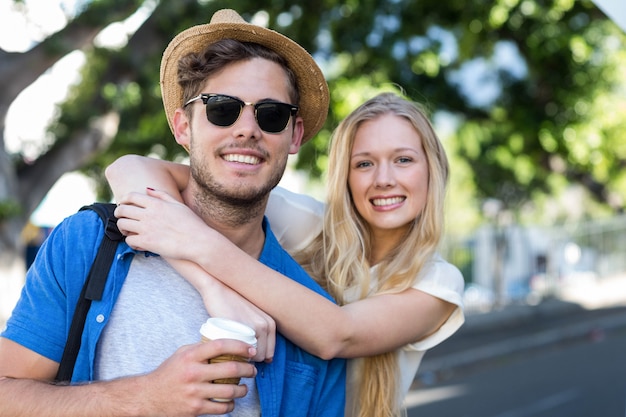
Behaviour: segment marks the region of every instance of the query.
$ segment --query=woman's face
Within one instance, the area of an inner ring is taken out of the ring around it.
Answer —
[[[356,209],[370,226],[376,240],[387,239],[389,244],[397,244],[416,217],[422,212],[426,203],[428,188],[428,163],[423,148],[421,137],[408,120],[390,113],[362,123],[356,133],[351,155],[348,184]]]

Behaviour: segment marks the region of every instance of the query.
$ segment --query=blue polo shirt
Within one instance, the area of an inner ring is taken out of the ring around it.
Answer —
[[[49,236],[28,272],[22,293],[2,335],[56,362],[60,362],[75,308],[85,279],[91,266],[105,230],[97,214],[87,209],[64,220]],[[257,363],[258,371],[256,381],[263,417],[296,416],[343,416],[345,403],[345,359],[323,360],[302,350],[281,335],[277,333],[275,355],[271,363]],[[123,242],[117,248],[116,257],[110,271],[101,301],[94,301],[88,314],[72,382],[93,381],[96,346],[110,316],[127,274],[133,257],[137,253]],[[263,223],[266,239],[259,261],[329,299],[329,295],[284,251],[272,233],[266,218]]]

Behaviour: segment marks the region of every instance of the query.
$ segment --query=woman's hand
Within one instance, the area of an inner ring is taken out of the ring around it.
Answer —
[[[221,282],[193,262],[167,259],[169,263],[198,290],[202,297],[207,312],[213,317],[225,317],[243,323],[254,329],[257,340],[257,353],[252,360],[271,362],[274,354],[276,331],[276,323],[270,316],[232,289]]]
[[[115,215],[118,219],[117,226],[126,237],[126,243],[134,249],[152,252],[168,258],[179,259],[188,259],[187,255],[190,249],[189,243],[197,238],[199,231],[209,234],[214,234],[216,242],[219,238],[225,239],[218,232],[211,228],[186,205],[178,201],[165,192],[148,189],[146,194],[131,192],[121,199],[115,211]],[[210,238],[206,241],[214,240]]]
[[[203,295],[203,300],[209,314],[213,317],[225,317],[246,324],[255,330],[257,341],[257,352],[253,359],[255,361],[271,362],[274,354],[276,333],[276,325],[273,319],[238,293],[226,286],[220,283],[222,291],[218,292],[214,292],[210,295]]]

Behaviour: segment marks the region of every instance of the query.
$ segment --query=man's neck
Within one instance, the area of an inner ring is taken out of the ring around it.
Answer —
[[[229,204],[214,198],[193,191],[193,185],[182,192],[184,202],[189,207],[209,226],[223,235],[245,252],[256,259],[259,259],[265,240],[265,236],[262,226],[265,208],[267,201],[258,203],[251,206],[242,206]]]

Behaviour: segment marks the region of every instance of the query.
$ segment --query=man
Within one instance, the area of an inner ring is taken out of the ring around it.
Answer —
[[[232,412],[234,416],[326,416],[344,415],[345,360],[325,361],[310,355],[277,334],[273,362],[254,365],[236,362],[208,365],[208,359],[225,353],[253,358],[255,348],[230,340],[199,343],[198,329],[207,316],[199,294],[159,256],[135,251],[121,243],[102,300],[91,305],[71,386],[52,385],[76,301],[104,230],[92,212],[80,212],[57,226],[29,271],[24,291],[0,340],[0,415],[23,416],[191,416]],[[273,31],[246,23],[232,10],[220,10],[213,17],[210,24],[193,27],[176,36],[165,51],[161,66],[161,86],[166,115],[177,142],[189,150],[191,171],[188,188],[183,191],[183,201],[205,221],[251,255],[310,288],[328,297],[279,246],[263,216],[269,193],[282,177],[288,155],[297,152],[302,142],[315,135],[325,120],[328,103],[328,90],[321,71],[307,52],[293,41]],[[213,379],[229,377],[252,378],[247,385],[211,384]],[[214,402],[210,398],[238,399],[234,402]]]

